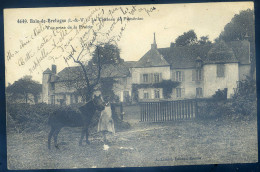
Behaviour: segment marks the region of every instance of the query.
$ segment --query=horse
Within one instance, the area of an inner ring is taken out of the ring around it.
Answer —
[[[84,105],[80,107],[79,108],[78,110],[74,110],[71,108],[61,108],[53,112],[49,117],[48,123],[51,127],[51,129],[48,136],[48,149],[51,149],[51,140],[53,136],[54,138],[54,143],[56,148],[58,148],[57,140],[60,130],[64,127],[82,127],[81,136],[79,143],[80,147],[82,145],[82,141],[85,135],[86,137],[86,143],[89,144],[88,135],[89,135],[88,131],[90,124],[91,120],[93,117],[96,111],[103,111],[105,108],[105,104],[100,94],[99,96],[94,95],[94,98]]]

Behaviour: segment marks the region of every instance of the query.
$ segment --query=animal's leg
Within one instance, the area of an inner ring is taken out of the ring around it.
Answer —
[[[89,144],[90,144],[89,140],[88,139],[89,134],[88,131],[88,126],[86,129],[86,143]]]
[[[56,129],[56,131],[54,133],[54,143],[56,148],[58,148],[57,140],[59,132],[60,132],[61,128],[60,128]]]
[[[84,126],[81,133],[81,137],[79,142],[79,146],[82,146],[82,141],[84,138],[84,136],[86,132],[86,128]]]
[[[51,149],[51,139],[53,135],[53,134],[55,131],[55,130],[52,126],[49,134],[48,137],[48,149]]]
[[[103,136],[103,140],[104,144],[107,144],[108,143],[106,133],[107,135],[106,131],[104,131],[102,132]]]

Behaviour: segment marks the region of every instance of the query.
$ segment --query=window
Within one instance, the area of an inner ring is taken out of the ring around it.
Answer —
[[[143,74],[143,82],[146,83],[148,82],[148,74]]]
[[[217,64],[217,77],[225,77],[225,65],[223,64]]]
[[[181,72],[182,71],[176,71],[176,81],[182,81]]]
[[[176,88],[176,97],[184,97],[184,88]]]
[[[202,73],[200,69],[196,70],[196,77],[197,81],[201,81],[202,79]]]
[[[202,97],[202,88],[196,88],[196,97]]]
[[[55,86],[54,82],[51,82],[51,90],[55,90]]]
[[[197,68],[201,68],[202,66],[202,61],[200,60],[196,62],[196,66]]]
[[[123,91],[123,102],[130,102],[130,98],[129,91]]]
[[[55,104],[55,95],[51,95],[51,104]]]
[[[78,97],[79,96],[75,95],[75,103],[78,103]]]
[[[174,81],[178,81],[179,82],[184,81],[184,71],[175,71],[177,72],[173,71],[172,76],[172,80]]]
[[[144,99],[149,99],[149,96],[148,92],[144,92]]]
[[[157,98],[160,98],[160,91],[159,90],[155,90],[154,92],[155,96],[153,97]]]
[[[70,97],[70,104],[73,104],[73,95],[69,95]]]
[[[127,78],[125,77],[126,78],[122,78],[122,80],[121,84],[126,85],[127,83]]]
[[[202,75],[202,70],[200,69],[196,69],[198,70],[192,70],[192,81],[199,81],[203,80]]]
[[[159,83],[160,81],[159,73],[155,73],[154,76],[154,83]]]

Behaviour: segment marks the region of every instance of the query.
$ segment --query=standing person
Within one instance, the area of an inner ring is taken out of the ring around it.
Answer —
[[[112,118],[112,114],[111,105],[110,103],[106,103],[108,104],[106,105],[104,110],[101,113],[101,114],[98,124],[98,132],[102,132],[103,136],[103,139],[105,145],[107,142],[107,134],[110,133],[115,134],[114,123],[113,119]]]

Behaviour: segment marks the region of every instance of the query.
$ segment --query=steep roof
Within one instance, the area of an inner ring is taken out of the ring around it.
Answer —
[[[208,53],[207,57],[204,62],[207,63],[227,63],[238,62],[238,60],[235,56],[234,52],[233,52],[232,48],[229,47],[224,41],[220,41],[220,42],[214,44],[213,46]]]
[[[81,67],[79,66],[74,66],[72,67],[67,67],[65,68],[57,74],[59,78],[58,77],[58,81],[74,80],[76,80],[83,77],[83,73]]]
[[[135,67],[149,67],[162,66],[166,66],[170,64],[167,62],[156,48],[152,48],[136,63]]]
[[[42,73],[45,74],[52,74],[52,71],[48,68]]]
[[[229,42],[219,41],[221,42],[211,44],[199,45],[191,45],[176,47],[163,48],[159,48],[158,51],[171,66],[173,68],[192,68],[196,66],[196,61],[198,57],[200,57],[204,64],[211,63],[235,63],[239,62],[241,64],[250,64],[249,55],[249,42],[247,41],[235,41]]]
[[[176,47],[162,48],[158,49],[158,50],[168,62],[170,65],[171,63],[172,68],[191,68],[195,66],[196,64],[196,60],[199,56],[203,61],[207,58],[207,54],[209,50],[211,47],[211,45],[190,45],[188,46]]]
[[[128,76],[130,73],[129,68],[124,62],[116,65],[109,64],[107,65],[103,65],[101,73],[101,78],[117,77],[119,78]],[[84,76],[81,66],[75,66],[71,67],[67,67],[65,68],[56,75],[58,75],[58,79],[56,81],[79,80],[85,77]],[[90,78],[88,79],[95,78],[97,75],[97,68],[95,65],[92,69],[86,68],[87,73],[88,73]]]
[[[102,67],[101,76],[102,78],[115,77],[125,77],[129,75],[130,73],[129,68],[124,62],[119,64],[113,65],[114,64],[105,65]]]
[[[130,68],[135,67],[138,61],[125,61],[124,64],[128,67]]]

